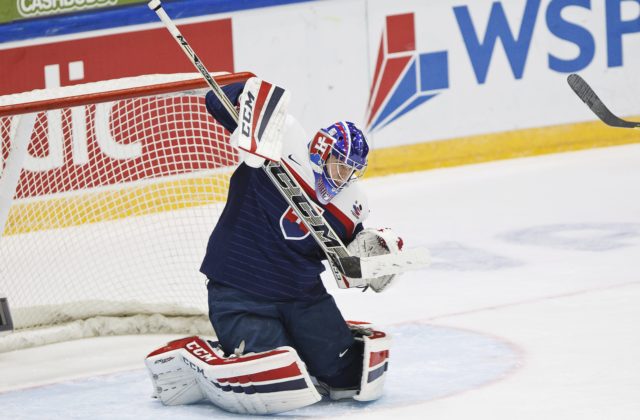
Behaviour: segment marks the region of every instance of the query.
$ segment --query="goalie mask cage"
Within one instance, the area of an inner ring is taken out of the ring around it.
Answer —
[[[0,138],[2,146],[0,192],[0,288],[10,304],[15,332],[0,338],[0,351],[90,336],[150,332],[201,333],[212,332],[207,316],[206,278],[198,271],[210,235],[225,202],[230,174],[238,162],[237,152],[228,144],[229,133],[209,116],[205,106],[206,82],[197,74],[143,76],[0,97]],[[216,75],[217,83],[224,85],[252,77],[251,73]]]

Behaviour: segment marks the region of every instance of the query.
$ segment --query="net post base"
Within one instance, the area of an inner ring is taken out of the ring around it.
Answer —
[[[0,335],[9,334],[7,333],[13,332],[13,323],[11,315],[7,298],[0,296]]]

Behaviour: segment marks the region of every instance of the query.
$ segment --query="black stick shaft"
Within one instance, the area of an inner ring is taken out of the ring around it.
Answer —
[[[588,106],[590,110],[606,124],[610,126],[624,128],[631,128],[640,129],[640,122],[627,121],[618,117],[609,110],[593,90],[583,78],[576,74],[569,75],[567,80],[569,85],[580,99]]]

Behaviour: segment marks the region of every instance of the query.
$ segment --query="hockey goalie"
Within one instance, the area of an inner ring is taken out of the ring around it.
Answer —
[[[225,86],[224,92],[239,109],[239,124],[234,121],[212,91],[205,97],[209,114],[232,133],[231,141],[240,151],[242,162],[232,175],[226,205],[210,237],[201,271],[208,279],[209,316],[217,336],[215,343],[196,336],[178,340],[151,353],[146,360],[157,398],[167,405],[187,404],[207,400],[228,411],[245,414],[266,414],[283,412],[313,404],[325,396],[332,399],[375,400],[382,395],[388,363],[390,339],[385,333],[366,323],[346,322],[321,280],[324,253],[261,167],[266,159],[279,162],[290,171],[352,254],[360,257],[396,253],[402,250],[402,240],[389,229],[365,229],[363,224],[369,213],[366,197],[357,184],[367,168],[369,148],[365,134],[354,124],[347,121],[336,122],[308,137],[298,123],[287,111],[289,93],[263,80],[253,78],[245,82]],[[393,282],[393,275],[367,279],[342,279],[348,286],[382,292]]]

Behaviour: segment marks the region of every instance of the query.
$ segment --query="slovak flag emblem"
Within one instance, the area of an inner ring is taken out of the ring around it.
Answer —
[[[284,238],[288,240],[303,240],[309,235],[309,231],[300,218],[295,213],[291,207],[290,206],[280,218],[280,225]],[[324,209],[320,208],[317,208],[322,215]]]

